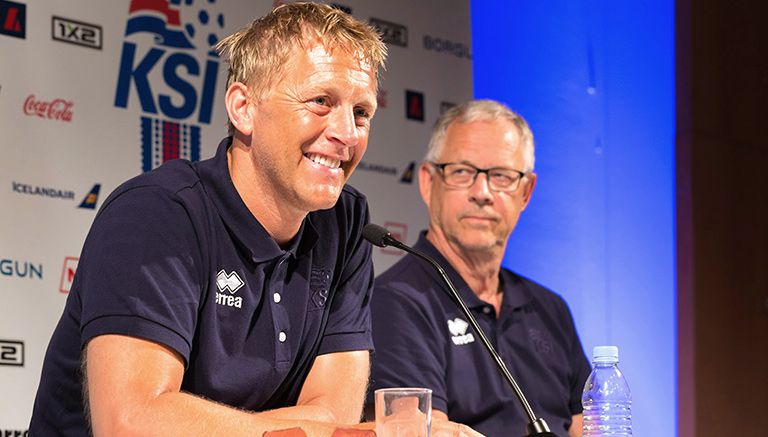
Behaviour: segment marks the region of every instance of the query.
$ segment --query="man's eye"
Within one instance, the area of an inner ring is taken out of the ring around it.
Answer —
[[[368,118],[370,117],[370,115],[368,111],[366,109],[362,108],[356,108],[354,112],[355,116],[355,117]]]
[[[328,98],[326,97],[315,97],[312,101],[313,103],[325,106],[326,105],[328,105]]]
[[[470,169],[466,168],[455,168],[450,172],[454,175],[461,176],[467,175],[472,173]]]
[[[491,177],[499,183],[508,184],[512,183],[514,181],[514,177],[510,175],[503,173],[491,173]]]

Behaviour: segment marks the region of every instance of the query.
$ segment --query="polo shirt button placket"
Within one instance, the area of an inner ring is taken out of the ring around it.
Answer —
[[[287,342],[287,332],[290,328],[290,321],[286,307],[280,304],[282,301],[282,293],[287,290],[283,289],[286,285],[285,283],[288,260],[288,254],[285,254],[282,258],[278,260],[273,272],[272,283],[272,294],[274,322],[277,342],[276,349],[276,357],[278,362],[284,365],[290,361],[290,348]]]

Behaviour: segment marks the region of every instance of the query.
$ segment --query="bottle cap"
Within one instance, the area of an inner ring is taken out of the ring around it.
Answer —
[[[618,346],[596,346],[593,350],[593,361],[598,362],[618,362],[619,355]]]

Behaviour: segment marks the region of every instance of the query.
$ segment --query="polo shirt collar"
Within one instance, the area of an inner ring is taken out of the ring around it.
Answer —
[[[227,159],[227,151],[232,143],[232,137],[227,137],[221,141],[213,158],[197,163],[199,174],[204,188],[215,206],[225,225],[241,249],[248,253],[254,263],[259,263],[284,256],[287,252],[296,258],[311,250],[317,242],[318,235],[310,220],[305,218],[298,233],[291,242],[288,248],[284,250],[277,244],[258,220],[252,215],[234,186],[229,171]]]
[[[447,260],[437,248],[426,238],[427,231],[422,231],[414,247],[418,250],[433,258],[438,264],[442,266],[448,276],[469,308],[483,308],[489,304],[481,300],[467,284],[457,271]],[[500,273],[500,279],[504,293],[504,297],[502,301],[502,308],[509,307],[513,310],[527,305],[533,297],[527,287],[522,286],[522,281],[512,272],[502,267]],[[430,266],[430,275],[434,276],[442,285],[442,280],[437,273]]]

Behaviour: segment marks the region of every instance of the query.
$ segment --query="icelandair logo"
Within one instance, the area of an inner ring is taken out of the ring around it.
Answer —
[[[412,184],[414,179],[414,173],[417,163],[416,161],[412,161],[401,171],[396,167],[364,161],[360,161],[357,168],[359,171],[371,172],[398,177],[399,175],[399,183]]]
[[[466,333],[468,323],[461,319],[455,317],[455,319],[447,321],[449,330],[452,336],[451,338],[453,343],[456,345],[465,345],[471,343],[475,341],[474,337],[472,333]]]
[[[47,197],[52,199],[75,200],[75,193],[74,191],[50,187],[43,187],[26,184],[14,181],[12,181],[12,191],[19,194]],[[95,184],[88,193],[87,193],[78,206],[78,208],[89,209],[95,210],[98,200],[101,184]]]
[[[233,296],[244,284],[244,282],[235,271],[229,274],[227,274],[223,269],[218,272],[216,279],[216,285],[219,291],[216,295],[216,303],[220,305],[239,308],[242,308],[242,297],[236,296],[238,297]],[[230,293],[229,295],[223,293],[226,291]]]

